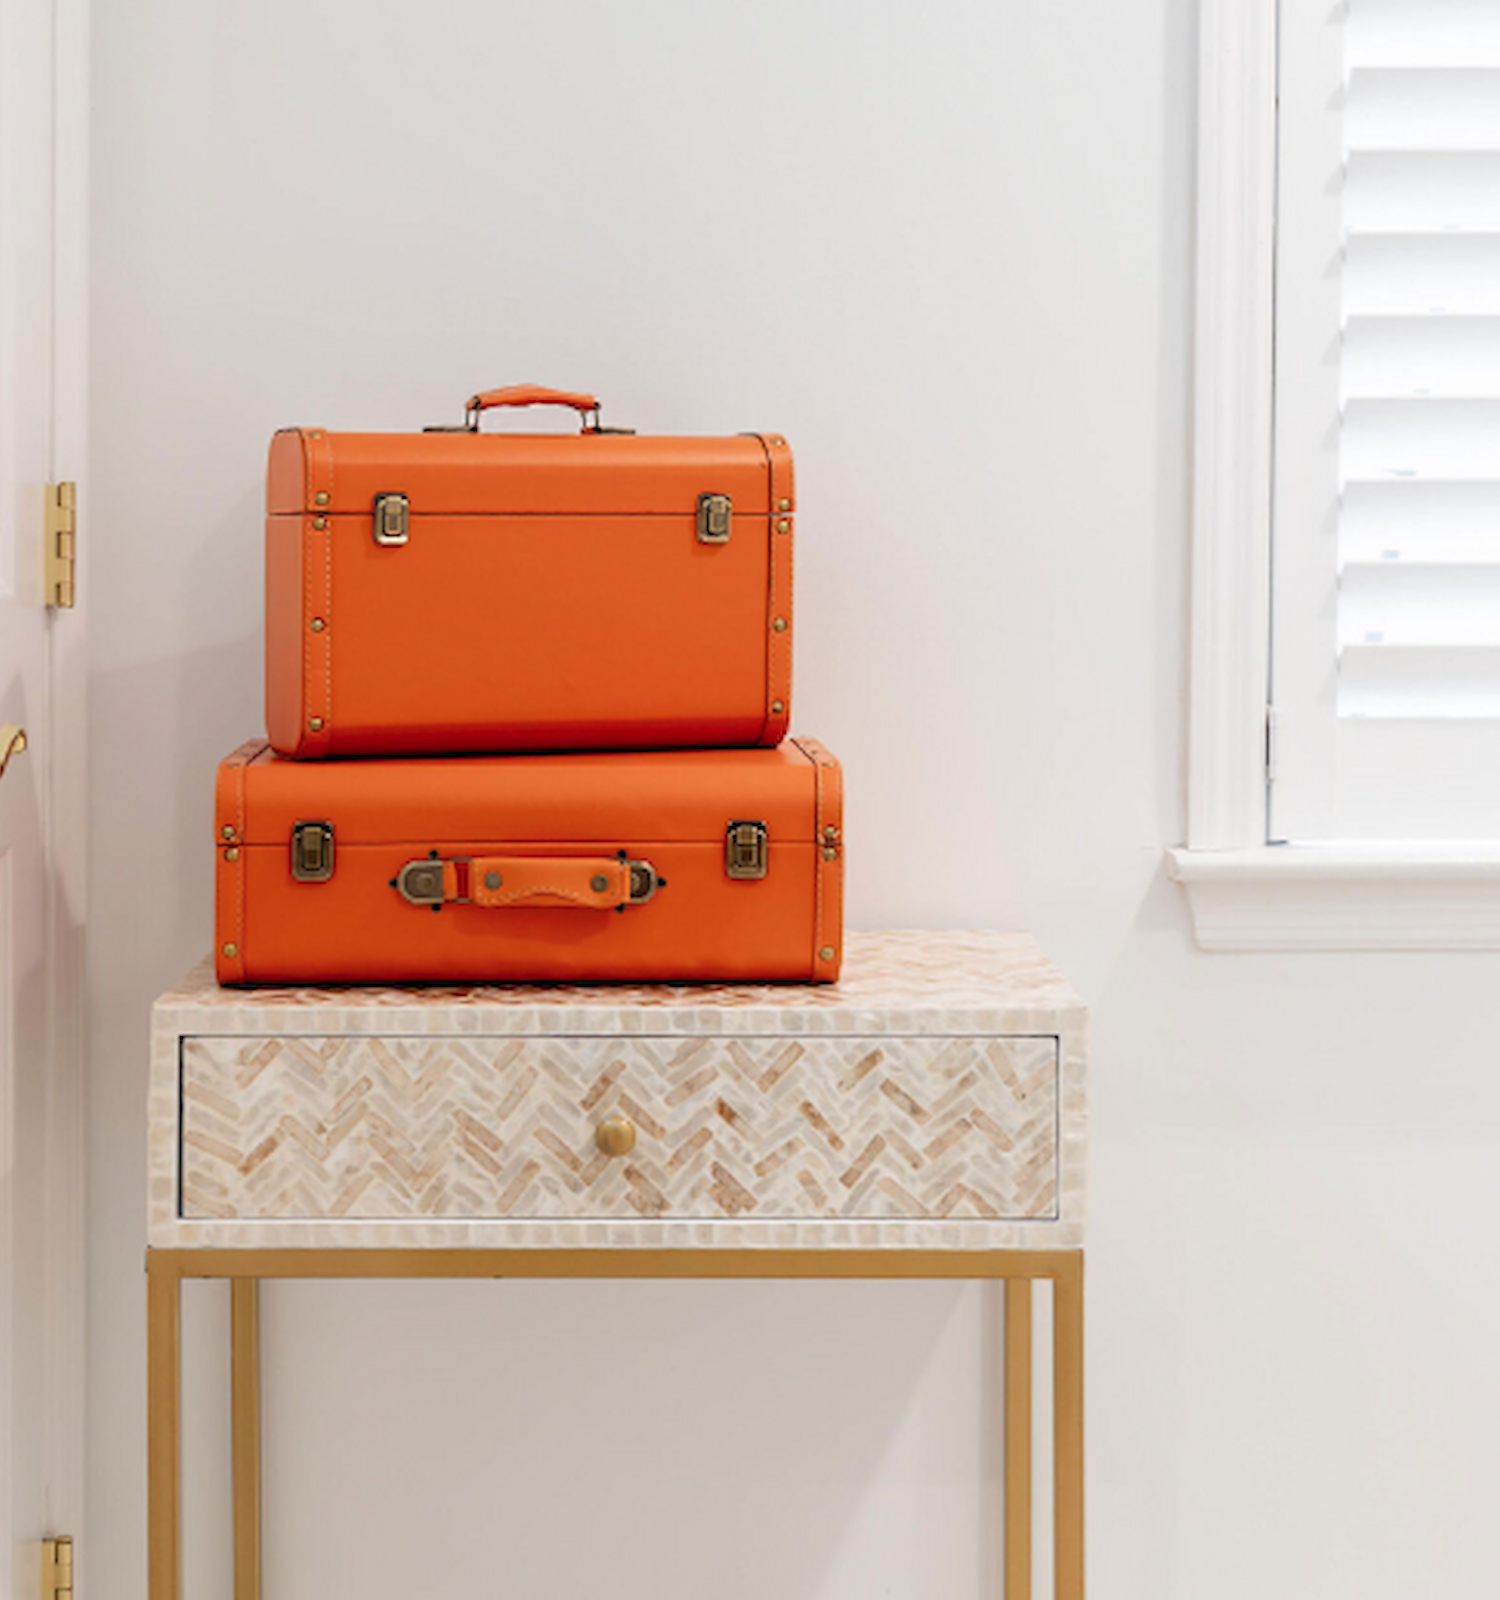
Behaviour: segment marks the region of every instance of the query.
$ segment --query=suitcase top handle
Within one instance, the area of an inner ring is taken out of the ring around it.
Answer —
[[[518,407],[545,404],[565,406],[583,412],[597,412],[601,404],[594,395],[556,390],[533,384],[518,384],[477,393],[466,402],[466,410],[475,413],[498,407]]]
[[[583,419],[581,431],[585,433],[613,432],[629,430],[605,430],[600,425],[600,401],[590,394],[561,391],[534,384],[519,384],[476,393],[469,398],[465,407],[465,422],[461,425],[425,430],[450,432],[463,431],[478,432],[481,413],[491,408],[554,405],[567,407],[582,413]]]
[[[430,433],[478,432],[481,413],[490,408],[556,405],[574,409],[582,415],[581,433],[585,435],[626,435],[635,433],[633,428],[603,427],[600,417],[600,403],[594,395],[556,390],[533,384],[519,384],[476,393],[466,401],[465,420],[462,424],[429,426],[422,431]]]

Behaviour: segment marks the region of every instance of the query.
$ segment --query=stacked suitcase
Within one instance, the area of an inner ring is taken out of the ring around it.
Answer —
[[[463,425],[401,436],[288,429],[272,439],[267,491],[267,740],[251,741],[220,763],[216,796],[218,977],[223,984],[547,981],[833,981],[842,947],[842,791],[840,766],[816,741],[787,737],[791,680],[792,455],[779,434],[667,439],[602,428],[595,398],[521,385],[473,397]],[[485,409],[539,404],[571,406],[583,419],[576,435],[480,431]]]

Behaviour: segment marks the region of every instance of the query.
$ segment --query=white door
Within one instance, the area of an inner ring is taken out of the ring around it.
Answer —
[[[0,783],[0,1597],[28,1600],[40,1590],[42,1539],[77,1533],[81,1486],[81,1128],[79,1084],[82,819],[81,612],[50,610],[44,603],[43,510],[49,482],[79,476],[82,441],[82,46],[80,9],[68,0],[4,0],[0,5],[0,755],[12,750]]]

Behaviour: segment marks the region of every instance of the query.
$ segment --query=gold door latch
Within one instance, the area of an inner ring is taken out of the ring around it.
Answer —
[[[14,724],[0,724],[0,777],[4,773],[11,757],[27,748],[27,738],[24,728]]]
[[[76,582],[76,484],[70,481],[46,485],[44,570],[45,604],[50,607],[65,609],[74,607]]]
[[[42,1578],[41,1593],[44,1600],[73,1600],[73,1540],[69,1535],[42,1540]]]

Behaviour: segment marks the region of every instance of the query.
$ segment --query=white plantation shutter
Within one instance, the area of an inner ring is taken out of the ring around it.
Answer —
[[[1500,838],[1500,0],[1350,0],[1340,11],[1309,0],[1282,0],[1280,45],[1272,686],[1275,756],[1270,790],[1272,838]]]

